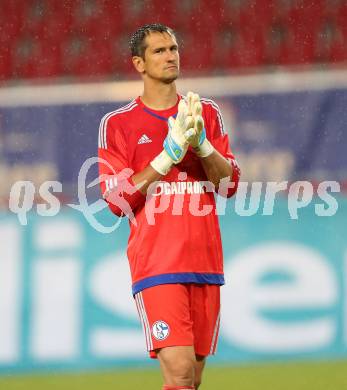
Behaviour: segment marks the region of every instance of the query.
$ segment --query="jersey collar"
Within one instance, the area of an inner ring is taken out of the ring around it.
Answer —
[[[178,94],[177,97],[177,101],[175,105],[174,106],[164,110],[155,110],[146,106],[142,101],[140,97],[140,96],[135,100],[138,104],[143,110],[143,111],[152,116],[160,120],[167,121],[170,116],[176,117],[178,108],[179,101],[181,100],[182,96]]]

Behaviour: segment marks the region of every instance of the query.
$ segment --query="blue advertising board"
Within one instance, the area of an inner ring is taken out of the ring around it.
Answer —
[[[328,195],[318,189],[322,180],[343,184],[347,177],[347,131],[347,90],[334,90],[231,96],[218,99],[236,156],[240,162],[244,184],[282,183],[286,190],[274,200],[274,209],[266,207],[263,196],[258,206],[240,189],[235,200],[229,201],[220,221],[224,247],[226,284],[222,290],[223,308],[219,347],[214,362],[234,362],[283,359],[338,357],[347,357],[347,303],[346,299],[347,251],[346,236],[347,198],[338,194]],[[79,202],[78,179],[81,167],[87,159],[96,155],[99,122],[103,115],[126,103],[54,105],[30,107],[0,108],[0,209],[8,210],[10,189],[17,181],[30,181],[36,195],[22,219],[11,210],[0,213],[0,373],[52,369],[81,369],[150,363],[145,352],[145,342],[131,294],[131,285],[126,253],[128,221],[121,222],[107,210],[99,210],[94,221],[94,213],[81,213],[85,204],[72,208],[66,204]],[[39,192],[46,181],[59,181],[62,189],[55,194],[60,201],[58,211],[50,214],[40,203]],[[288,186],[297,180],[314,182],[314,186],[306,187],[309,196],[301,201],[292,197]],[[101,196],[97,185],[87,190],[88,202],[92,203]],[[85,182],[89,183],[97,177],[97,165],[92,165]],[[101,231],[94,226],[109,226]],[[331,192],[341,192],[336,186]],[[97,212],[100,203],[94,205]]]
[[[124,219],[114,232],[109,234],[100,233],[91,226],[80,212],[65,207],[54,217],[39,217],[34,210],[29,214],[27,226],[21,226],[13,213],[2,214],[0,218],[0,363],[0,372],[19,372],[50,369],[82,369],[137,364],[151,364],[145,352],[145,341],[131,293],[131,285],[126,254],[128,222]],[[347,246],[344,232],[347,215],[347,199],[337,196],[338,208],[334,216],[328,217],[316,216],[315,207],[321,200],[314,198],[308,207],[301,209],[297,219],[290,219],[287,199],[277,199],[273,215],[267,216],[260,211],[249,217],[237,215],[234,201],[229,202],[224,216],[220,218],[224,247],[226,284],[222,289],[222,322],[217,355],[213,358],[214,362],[234,362],[302,358],[347,357],[347,309],[346,298]],[[109,227],[118,221],[107,209],[97,213],[98,222]]]
[[[337,90],[273,93],[224,97],[217,100],[220,105],[226,127],[229,132],[233,150],[238,158],[242,167],[244,181],[266,180],[331,180],[346,181],[347,173],[347,156],[345,149],[347,142],[347,113],[345,109],[347,102],[347,90]],[[0,108],[0,169],[3,180],[0,190],[0,197],[6,198],[15,179],[30,180],[38,184],[46,180],[57,180],[62,183],[65,200],[74,200],[76,196],[77,177],[83,162],[88,158],[97,155],[97,143],[99,123],[104,114],[126,104],[124,103],[102,103],[50,106]],[[96,175],[96,166],[91,171],[91,175]],[[96,190],[95,197],[100,196]]]

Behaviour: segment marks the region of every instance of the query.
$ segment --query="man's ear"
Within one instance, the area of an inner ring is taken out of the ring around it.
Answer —
[[[135,68],[139,73],[143,73],[145,72],[145,68],[144,59],[142,57],[138,56],[133,56],[132,59],[133,64]]]

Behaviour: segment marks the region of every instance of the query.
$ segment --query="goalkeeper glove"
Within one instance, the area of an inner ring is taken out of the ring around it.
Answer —
[[[190,132],[190,136],[187,137],[188,142],[193,148],[196,154],[200,157],[206,157],[213,153],[214,148],[211,144],[206,137],[206,130],[204,125],[204,121],[202,117],[202,107],[199,95],[192,92],[188,92],[186,100],[188,105],[188,115],[192,115],[194,122],[194,131]]]
[[[171,116],[168,120],[168,133],[163,144],[164,149],[159,155],[152,160],[150,164],[156,171],[162,175],[166,175],[174,164],[177,164],[182,161],[187,151],[189,144],[187,139],[191,137],[194,132],[193,125],[194,127],[194,122],[192,116],[188,115],[188,108],[185,101],[181,100],[178,107],[178,112],[176,120]]]

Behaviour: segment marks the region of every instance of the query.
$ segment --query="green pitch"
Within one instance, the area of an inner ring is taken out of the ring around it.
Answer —
[[[226,367],[207,367],[203,383],[200,389],[223,390],[331,390],[342,390],[347,389],[347,361],[337,362],[299,363],[253,365],[241,367],[230,366]],[[7,390],[112,390],[160,390],[162,382],[159,371],[151,370],[125,370],[121,371],[84,374],[74,374],[64,375],[60,374],[47,376],[32,376],[0,377],[0,390]]]

